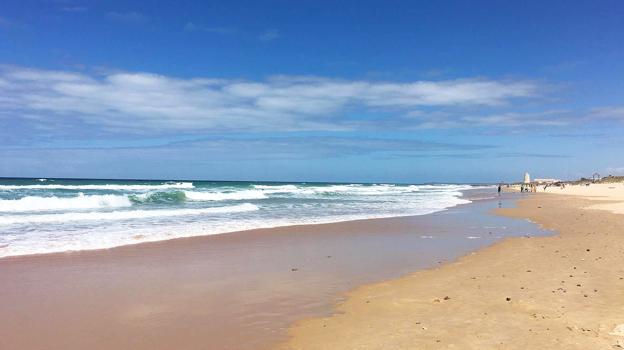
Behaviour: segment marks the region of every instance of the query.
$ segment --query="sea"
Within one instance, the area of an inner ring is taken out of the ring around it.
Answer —
[[[119,246],[187,237],[221,234],[254,229],[299,225],[331,223],[356,220],[430,214],[469,202],[464,193],[484,186],[453,184],[429,184],[265,182],[177,181],[97,180],[55,179],[6,179],[0,179],[0,258],[14,256],[84,250],[105,249]],[[495,195],[493,189],[484,193]]]

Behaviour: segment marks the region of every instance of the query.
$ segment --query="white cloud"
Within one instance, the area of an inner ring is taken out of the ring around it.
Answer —
[[[610,106],[583,110],[565,109],[553,109],[536,112],[508,112],[485,114],[481,114],[437,112],[429,112],[417,111],[409,113],[405,116],[409,119],[423,120],[423,122],[415,127],[417,129],[449,129],[453,128],[486,127],[484,128],[500,127],[515,128],[527,126],[546,127],[560,127],[583,123],[606,122],[624,122],[624,106]],[[542,131],[540,128],[535,131]]]
[[[268,41],[279,38],[280,36],[279,31],[275,29],[269,29],[259,36],[259,39],[263,41]]]
[[[610,167],[605,170],[605,175],[610,175],[619,176],[624,175],[624,167]]]
[[[203,25],[195,24],[191,22],[189,22],[185,24],[184,29],[185,31],[196,32],[211,32],[219,34],[231,34],[237,32],[236,28],[232,27],[207,27]]]
[[[510,105],[517,99],[534,98],[539,96],[539,84],[529,81],[497,81],[486,79],[464,79],[435,82],[421,81],[403,83],[349,80],[309,76],[275,76],[261,82],[202,78],[180,79],[155,74],[111,71],[98,78],[76,72],[41,70],[0,64],[0,108],[14,120],[25,114],[47,115],[47,122],[52,125],[58,122],[80,124],[113,132],[143,134],[176,133],[248,133],[316,130],[335,131],[374,129],[410,129],[510,125],[523,124],[523,115],[510,113],[477,117],[458,117],[448,112],[418,112],[420,108],[493,108]],[[346,117],[352,112],[383,114],[386,120],[353,120]],[[534,123],[557,124],[556,111],[542,122],[537,115],[528,119]]]
[[[624,119],[624,105],[620,105],[618,106],[613,106],[593,108],[588,110],[588,114],[590,118],[597,119],[616,120],[620,120]]]
[[[436,77],[450,73],[452,71],[449,69],[442,69],[444,70],[436,69],[430,69],[430,70],[423,72],[419,74],[422,77]]]
[[[109,12],[106,16],[108,19],[121,22],[131,22],[138,23],[145,22],[149,20],[149,16],[136,12],[119,13],[115,12]]]
[[[583,65],[583,62],[577,60],[575,61],[569,61],[561,62],[555,65],[545,67],[544,70],[551,73],[560,73],[565,72],[572,71],[577,69]]]
[[[62,12],[77,13],[86,12],[88,8],[84,7],[64,7],[60,9]]]

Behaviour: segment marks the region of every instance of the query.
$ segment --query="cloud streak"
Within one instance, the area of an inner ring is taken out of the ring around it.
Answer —
[[[542,125],[563,125],[565,111],[545,112],[531,116],[510,113],[485,116],[464,116],[442,111],[426,113],[420,109],[459,108],[500,108],[513,105],[517,101],[538,98],[540,94],[540,85],[533,81],[497,81],[484,78],[437,81],[391,82],[355,80],[309,76],[272,76],[263,81],[230,80],[201,78],[181,79],[148,73],[110,72],[101,76],[91,76],[83,73],[35,69],[0,64],[0,107],[4,116],[0,121],[7,126],[29,122],[53,132],[63,133],[67,125],[82,126],[111,133],[145,135],[188,133],[220,134],[307,131],[345,131],[391,129],[397,130],[507,125],[519,125],[528,121]],[[614,107],[610,110],[596,109],[590,112],[604,119],[613,114],[624,114],[624,108]],[[383,116],[378,118],[355,119],[348,117],[353,114]]]
[[[606,176],[607,175],[621,176],[624,175],[624,167],[609,167],[605,169]]]
[[[280,37],[279,31],[275,29],[269,29],[259,36],[259,39],[262,41],[268,41],[276,39]]]
[[[136,12],[119,13],[117,12],[110,12],[106,14],[107,18],[111,20],[120,22],[137,23],[143,23],[149,21],[149,16]]]
[[[389,156],[381,157],[384,159],[416,158],[439,158],[462,159],[481,159],[504,158],[544,158],[548,159],[565,158],[572,158],[568,155],[530,153],[500,152],[502,153],[484,153],[462,154],[393,154]]]
[[[464,128],[504,128],[531,126],[546,128],[555,127],[562,127],[576,124],[602,122],[624,122],[624,105],[577,110],[573,109],[552,109],[536,112],[508,112],[487,114],[483,115],[473,114],[459,115],[451,113],[431,113],[419,111],[411,113],[406,117],[408,118],[422,121],[416,129],[441,129]],[[501,133],[490,130],[489,134],[498,135]],[[517,134],[527,133],[520,129]],[[542,131],[541,128],[534,131]]]
[[[62,12],[75,13],[79,13],[86,12],[88,8],[84,7],[64,7],[60,9]]]
[[[190,32],[210,32],[220,34],[229,34],[236,33],[238,29],[231,27],[207,27],[203,25],[196,24],[189,22],[185,24],[183,30]]]

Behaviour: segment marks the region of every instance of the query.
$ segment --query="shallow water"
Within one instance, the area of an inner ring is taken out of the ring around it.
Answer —
[[[348,221],[359,219],[428,214],[466,202],[461,191],[475,187],[467,185],[352,184],[319,183],[223,182],[194,181],[189,182],[44,179],[0,179],[0,257],[82,250],[90,250],[185,237],[212,235],[250,229]]]

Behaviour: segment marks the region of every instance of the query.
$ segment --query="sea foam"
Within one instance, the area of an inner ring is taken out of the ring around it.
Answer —
[[[0,217],[0,225],[22,224],[29,223],[62,223],[80,221],[99,221],[103,220],[110,221],[134,219],[154,218],[197,215],[223,213],[233,213],[259,210],[258,206],[248,203],[236,205],[237,206],[218,207],[199,209],[152,210],[141,210],[125,211],[103,212],[72,213],[37,215],[25,215]]]
[[[247,190],[243,191],[233,192],[228,193],[216,192],[206,192],[188,191],[184,191],[186,198],[191,200],[200,201],[211,201],[234,200],[263,199],[268,197],[262,191],[252,190]]]
[[[127,196],[111,195],[94,195],[86,196],[81,193],[76,197],[61,198],[57,197],[36,197],[32,196],[19,199],[9,200],[4,200],[0,199],[0,212],[22,212],[33,211],[56,210],[89,209],[107,207],[129,207],[133,205]]]
[[[171,189],[175,188],[186,189],[194,188],[193,183],[175,183],[171,184],[151,185],[126,185],[116,184],[94,185],[59,185],[55,184],[47,185],[0,185],[0,190],[25,190],[32,189],[51,190],[55,189],[78,190],[143,190],[166,189]]]

